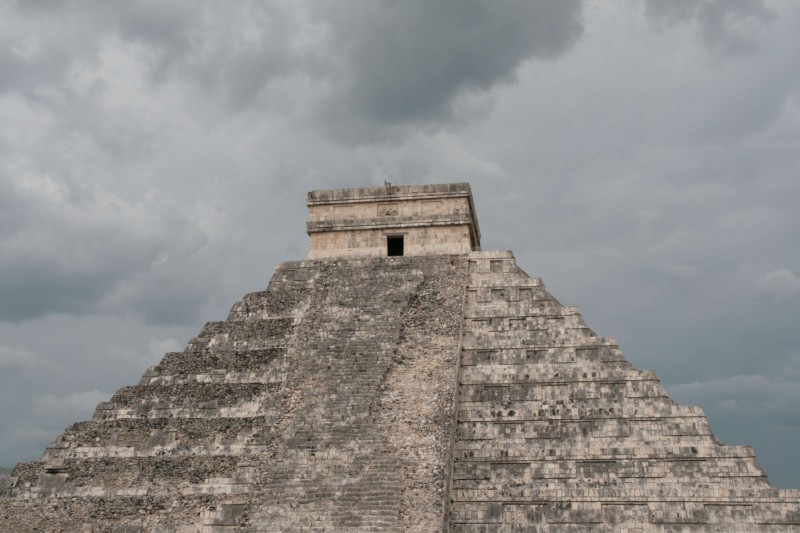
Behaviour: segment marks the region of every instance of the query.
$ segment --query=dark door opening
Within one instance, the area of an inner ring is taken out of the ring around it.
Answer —
[[[388,256],[403,256],[404,252],[404,245],[403,236],[387,236],[387,248]]]

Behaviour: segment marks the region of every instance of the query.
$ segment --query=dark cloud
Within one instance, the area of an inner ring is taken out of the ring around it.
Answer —
[[[115,25],[110,30],[117,30],[124,38],[150,45],[157,44],[180,51],[191,46],[190,39],[191,30],[204,15],[209,15],[207,2],[174,1],[166,3],[150,0],[115,6],[104,6],[99,9],[105,12],[105,17]]]
[[[473,91],[487,91],[497,84],[513,81],[516,69],[525,59],[554,57],[567,51],[582,36],[581,0],[555,0],[490,4],[481,1],[455,2],[449,0],[396,2],[352,0],[334,5],[313,4],[307,16],[304,9],[290,9],[277,3],[245,2],[233,5],[217,2],[138,2],[122,5],[54,4],[47,9],[32,7],[23,10],[19,21],[35,31],[18,30],[7,38],[8,44],[0,58],[5,86],[24,92],[43,82],[58,86],[78,66],[96,65],[116,39],[142,48],[137,52],[146,60],[147,77],[156,84],[177,80],[190,81],[209,93],[229,111],[252,110],[254,105],[269,107],[278,103],[275,92],[291,92],[293,85],[310,83],[317,93],[313,116],[325,116],[334,138],[353,137],[363,141],[384,129],[411,124],[443,126],[454,118],[458,97]]]
[[[362,139],[384,128],[411,124],[440,124],[453,120],[455,100],[461,94],[471,91],[489,91],[495,84],[512,81],[519,64],[531,57],[546,58],[565,53],[582,35],[581,0],[532,2],[489,3],[480,1],[457,2],[448,0],[399,2],[351,0],[328,5],[318,4],[314,13],[330,26],[332,51],[339,67],[330,75],[331,93],[322,103],[329,118],[329,127],[340,137]]]
[[[315,129],[333,132],[338,140],[414,123],[447,125],[453,118],[455,99],[466,90],[488,91],[495,83],[511,81],[520,62],[532,57],[551,57],[567,50],[581,34],[580,0],[491,6],[480,2],[354,2],[331,9],[315,6],[313,14],[276,3],[246,2],[234,5],[217,2],[139,2],[117,6],[109,4],[40,3],[5,9],[14,27],[6,34],[2,57],[7,117],[30,127],[30,133],[0,145],[3,158],[19,162],[2,177],[5,228],[0,244],[6,276],[0,283],[0,318],[19,321],[54,312],[89,313],[101,308],[134,310],[149,321],[190,319],[195,316],[179,309],[198,309],[204,297],[196,296],[207,279],[182,276],[182,264],[215,258],[228,249],[223,234],[214,240],[198,218],[185,211],[191,204],[203,205],[202,190],[183,196],[192,181],[231,178],[231,170],[215,158],[221,145],[198,149],[196,137],[242,113],[291,117],[298,77],[310,80],[303,99],[310,109],[300,111]],[[180,175],[200,161],[206,159],[196,180]],[[188,200],[188,206],[173,213],[169,201]],[[147,201],[156,186],[162,201]],[[158,172],[170,175],[167,186]],[[228,217],[231,229],[239,222]]]
[[[176,79],[193,82],[216,98],[229,111],[252,110],[252,105],[259,104],[261,91],[296,71],[304,70],[302,54],[295,50],[293,38],[302,28],[293,13],[275,3],[250,1],[231,4],[216,2],[169,4],[158,2],[129,5],[126,9],[116,11],[116,19],[124,39],[142,44],[155,54],[157,59],[151,63],[150,77],[153,82],[160,83]]]
[[[145,62],[147,80],[156,85],[178,79],[191,82],[216,97],[221,103],[234,110],[252,103],[260,89],[288,69],[292,31],[297,31],[290,13],[271,3],[241,2],[234,5],[220,2],[168,2],[144,1],[115,5],[106,3],[88,4],[66,2],[19,4],[17,12],[6,6],[7,20],[16,22],[4,36],[0,62],[0,87],[23,94],[30,99],[36,99],[36,88],[46,84],[58,91],[65,91],[64,86],[77,70],[95,67],[102,63],[106,54],[115,48],[128,47],[127,53],[137,55]]]

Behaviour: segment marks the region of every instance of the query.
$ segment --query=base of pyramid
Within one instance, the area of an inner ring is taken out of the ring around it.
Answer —
[[[654,372],[635,369],[625,360],[614,339],[596,336],[574,308],[563,306],[547,292],[541,281],[522,272],[510,252],[475,252],[459,255],[318,260],[282,263],[265,291],[250,294],[234,305],[227,320],[208,323],[183,352],[171,353],[145,373],[137,386],[120,389],[109,402],[100,403],[92,421],[74,424],[52,443],[40,461],[20,464],[0,486],[0,531],[50,530],[178,533],[192,531],[446,531],[468,532],[576,531],[797,531],[800,526],[800,492],[772,488],[749,447],[720,444],[699,407],[677,405],[668,397]]]

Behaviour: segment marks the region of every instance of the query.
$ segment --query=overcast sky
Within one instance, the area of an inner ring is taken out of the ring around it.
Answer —
[[[204,321],[224,319],[232,304],[247,292],[263,290],[279,261],[303,259],[307,252],[305,192],[313,189],[457,181],[471,182],[486,249],[511,249],[526,272],[541,277],[561,303],[577,306],[597,334],[617,337],[627,358],[638,368],[656,370],[675,400],[702,405],[717,435],[727,444],[751,444],[774,485],[800,488],[800,45],[800,4],[795,0],[557,0],[489,2],[485,0],[189,1],[113,2],[24,0],[0,2],[0,467],[38,458],[49,441],[72,422],[89,418],[97,404],[198,333]]]

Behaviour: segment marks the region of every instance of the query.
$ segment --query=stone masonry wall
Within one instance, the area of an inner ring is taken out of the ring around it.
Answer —
[[[299,335],[312,299],[312,288],[320,272],[320,264],[291,262],[282,264],[272,277],[267,291],[250,294],[234,306],[227,321],[208,323],[183,352],[167,354],[161,362],[147,371],[137,386],[120,389],[109,402],[100,403],[92,420],[72,425],[48,447],[41,461],[21,464],[13,470],[12,499],[0,500],[0,531],[140,531],[183,532],[218,529],[241,518],[253,488],[251,471],[269,467],[277,454],[291,398],[283,392],[302,350]]]
[[[183,352],[170,353],[146,372],[137,386],[125,387],[98,407],[92,421],[73,424],[48,447],[41,461],[19,464],[0,489],[0,531],[41,531],[154,532],[164,533],[260,531],[429,531],[429,524],[442,524],[449,437],[452,429],[452,382],[466,272],[463,255],[282,263],[265,291],[250,294],[234,305],[227,320],[208,323]],[[419,377],[407,368],[427,373]],[[407,430],[416,438],[407,443]]]
[[[449,532],[658,531],[800,531],[800,491],[780,491],[771,486],[748,446],[723,446],[713,434],[699,407],[677,405],[668,397],[654,372],[637,370],[625,360],[613,339],[595,336],[574,308],[564,307],[547,292],[539,279],[530,277],[518,268],[510,252],[470,253],[470,281],[467,289],[457,406],[457,425],[450,493]]]
[[[345,230],[310,234],[311,247],[310,258],[319,259],[356,256],[383,257],[387,256],[387,235],[402,235],[404,239],[404,256],[420,256],[430,254],[457,254],[464,255],[473,249],[470,243],[469,229],[466,223],[462,225],[441,225],[430,227],[404,227],[400,226],[376,229]]]
[[[306,225],[310,240],[309,259],[323,259],[340,257],[387,257],[387,235],[404,236],[404,255],[413,256],[443,254],[465,254],[480,247],[480,234],[469,184],[454,184],[393,186],[353,189],[313,191],[308,194],[309,219]]]

